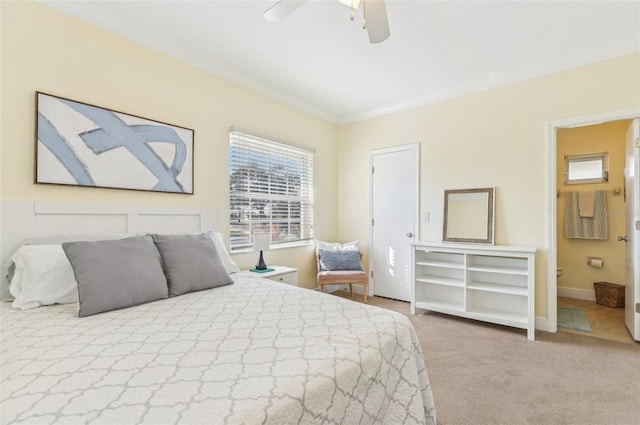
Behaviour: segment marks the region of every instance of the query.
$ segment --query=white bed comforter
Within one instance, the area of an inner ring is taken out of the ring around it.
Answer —
[[[82,424],[393,424],[435,424],[435,410],[422,352],[414,329],[406,317],[397,313],[328,295],[248,276],[238,276],[232,285],[84,318],[76,317],[77,305],[50,306],[23,312],[1,303],[0,423],[5,424],[67,423]]]

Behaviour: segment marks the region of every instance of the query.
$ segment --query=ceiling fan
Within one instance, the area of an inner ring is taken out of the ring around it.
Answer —
[[[359,9],[362,4],[363,16],[363,29],[367,30],[370,44],[378,44],[390,37],[390,33],[384,0],[338,0],[338,2],[351,8],[351,19],[353,22],[355,14],[354,11]],[[264,16],[267,21],[274,22],[279,22],[305,3],[308,0],[279,0],[264,12]]]

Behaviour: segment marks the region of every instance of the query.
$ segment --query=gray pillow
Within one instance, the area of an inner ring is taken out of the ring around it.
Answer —
[[[213,242],[212,235],[203,233],[201,234],[167,235],[153,234],[153,239],[160,254],[164,271],[168,281],[170,298],[190,292],[208,289],[233,283]]]
[[[119,240],[87,241],[65,242],[62,247],[73,268],[78,285],[79,305],[79,317],[84,317],[99,313],[133,306],[168,297],[167,283],[151,236],[138,236]]]
[[[360,254],[359,251],[333,251],[320,249],[318,250],[320,266],[320,271],[343,271],[347,270],[354,271],[363,271]]]

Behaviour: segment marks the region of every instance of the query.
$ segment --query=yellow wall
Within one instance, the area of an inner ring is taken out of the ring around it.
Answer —
[[[605,241],[596,241],[577,239],[568,239],[564,237],[565,195],[561,194],[557,203],[557,265],[563,269],[563,275],[558,278],[558,287],[593,291],[593,282],[604,281],[625,284],[625,244],[617,241],[617,236],[626,234],[626,217],[624,213],[626,206],[622,191],[617,195],[611,192],[616,187],[622,189],[624,182],[624,172],[626,157],[626,133],[632,121],[626,120],[582,127],[561,129],[557,133],[557,186],[559,191],[607,190],[607,209],[613,213],[608,214],[609,239]],[[609,181],[605,183],[572,185],[564,185],[564,156],[595,152],[608,152]],[[588,266],[585,259],[589,256],[604,258],[604,267],[599,269]]]
[[[421,224],[420,239],[428,241],[441,241],[444,189],[496,186],[495,244],[532,246],[538,249],[536,256],[536,317],[547,317],[547,225],[556,218],[549,215],[547,203],[548,168],[546,122],[610,111],[640,107],[640,55],[636,54],[617,59],[426,106],[339,127],[339,233],[342,240],[359,239],[365,248],[368,244],[368,208],[369,150],[412,143],[421,143],[420,174],[420,212],[430,212],[430,222]]]
[[[336,126],[154,51],[124,39],[34,2],[1,2],[1,54],[0,193],[2,201],[30,201],[204,206],[221,208],[225,235],[228,225],[224,219],[228,210],[228,147],[229,127],[235,126],[290,142],[315,147],[315,231],[318,238],[328,240],[337,239],[337,130]],[[195,192],[194,196],[131,191],[39,185],[33,185],[35,90],[195,129]],[[269,251],[268,263],[299,267],[301,286],[315,287],[315,261],[312,246]],[[253,253],[234,256],[241,268],[253,266],[258,258]]]

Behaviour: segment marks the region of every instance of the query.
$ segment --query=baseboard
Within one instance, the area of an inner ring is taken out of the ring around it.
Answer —
[[[338,291],[349,291],[349,286],[346,284],[333,284],[329,285],[325,285],[324,288],[324,292],[328,293],[332,293]]]
[[[557,294],[559,297],[563,297],[577,299],[595,301],[596,299],[595,295],[595,291],[591,290],[577,289],[573,288],[559,287],[557,289]]]
[[[539,317],[535,317],[535,329],[548,332],[552,332],[549,328],[548,322],[548,318]]]
[[[330,293],[332,293],[338,291],[348,292],[350,291],[349,286],[348,284],[337,284],[333,285],[325,285],[325,292]],[[354,293],[359,295],[363,295],[363,286],[354,284],[353,289]],[[369,297],[372,294],[368,294]]]

